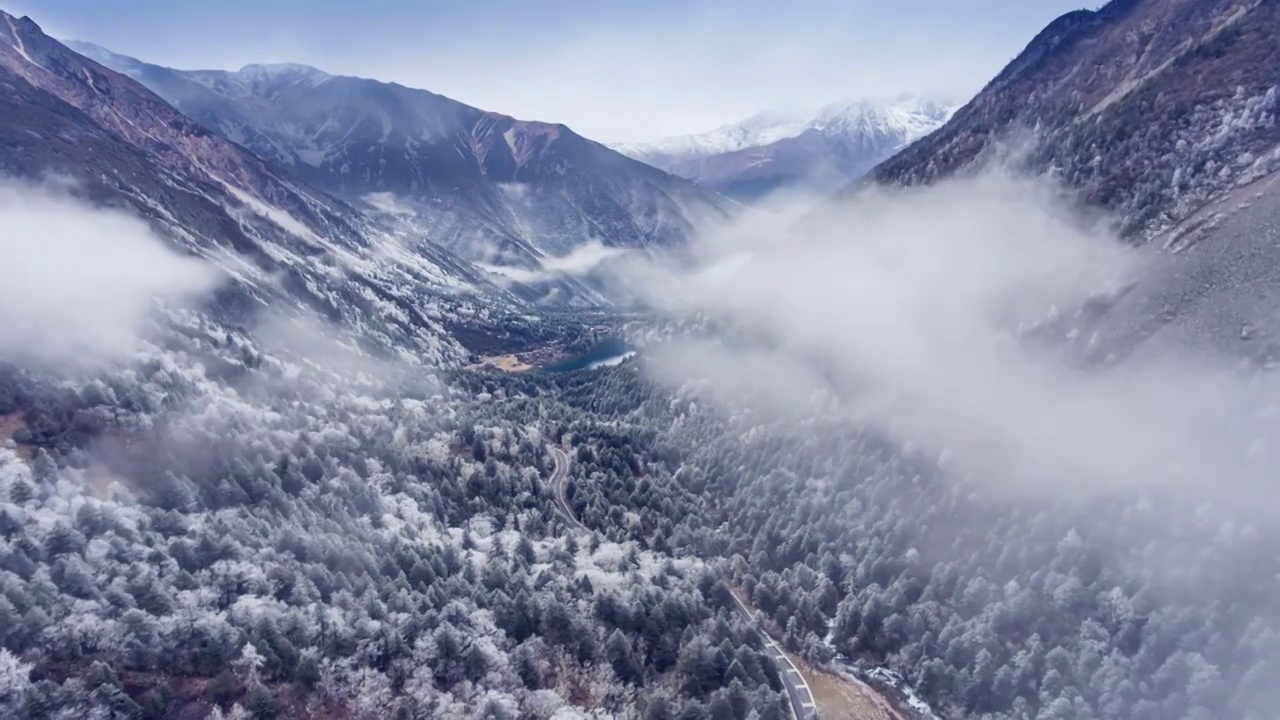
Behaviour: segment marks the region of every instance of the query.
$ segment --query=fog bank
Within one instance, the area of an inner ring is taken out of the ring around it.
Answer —
[[[182,303],[212,289],[220,276],[208,263],[171,252],[143,221],[122,211],[95,207],[69,194],[66,188],[50,184],[36,186],[0,179],[0,297],[0,358],[12,361],[85,363],[124,356],[136,349],[153,302]]]
[[[927,451],[967,476],[1005,491],[1099,491],[1155,487],[1204,488],[1208,477],[1215,493],[1263,482],[1277,452],[1265,440],[1275,430],[1276,386],[1270,378],[1208,353],[1155,354],[1106,365],[1080,363],[1066,345],[1086,346],[1103,338],[1078,337],[1081,306],[1141,284],[1151,257],[1120,242],[1102,224],[1082,220],[1048,184],[1020,180],[995,172],[926,189],[869,192],[837,208],[803,216],[753,217],[704,239],[695,270],[675,272],[646,266],[631,279],[651,303],[685,322],[712,318],[718,331],[664,343],[648,352],[648,367],[655,377],[677,386],[695,380],[726,408],[773,414],[826,415],[865,425]],[[1052,321],[1055,339],[1031,338],[1031,329]]]

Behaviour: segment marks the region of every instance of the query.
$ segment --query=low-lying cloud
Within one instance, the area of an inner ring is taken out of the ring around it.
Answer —
[[[362,199],[373,208],[381,212],[402,217],[413,217],[417,215],[417,211],[408,203],[404,201],[395,194],[390,192],[375,192],[364,195]]]
[[[66,188],[53,183],[36,186],[3,179],[0,183],[0,324],[0,358],[12,361],[94,362],[126,355],[136,349],[154,302],[182,303],[214,288],[220,276],[208,263],[171,252],[143,221],[122,211],[95,207],[69,194]]]
[[[609,247],[597,240],[574,248],[571,252],[563,256],[550,256],[543,258],[539,269],[530,269],[511,266],[481,265],[488,272],[499,275],[511,281],[528,284],[549,281],[565,276],[579,276],[587,274],[599,267],[607,261],[625,254],[621,249]]]
[[[1048,187],[994,173],[925,189],[872,192],[848,204],[804,219],[754,217],[742,226],[729,228],[703,241],[697,269],[676,273],[649,271],[634,281],[651,303],[684,320],[711,319],[718,331],[665,343],[647,352],[647,365],[657,378],[677,385],[695,381],[728,408],[766,413],[834,416],[887,433],[900,442],[928,450],[967,476],[1013,491],[1035,491],[1046,487],[1096,490],[1204,485],[1208,477],[1217,491],[1264,479],[1275,453],[1263,440],[1275,430],[1269,398],[1278,397],[1274,381],[1207,353],[1147,355],[1109,364],[1083,363],[1066,350],[1079,309],[1093,299],[1113,297],[1142,280],[1151,256],[1120,242],[1099,225],[1082,222]],[[1031,339],[1027,331],[1056,318],[1056,340]]]

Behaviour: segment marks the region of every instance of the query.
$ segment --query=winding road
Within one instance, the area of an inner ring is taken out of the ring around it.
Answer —
[[[735,602],[735,609],[761,636],[766,652],[776,665],[790,701],[793,715],[798,720],[817,720],[817,710],[811,689],[799,671],[773,639],[757,625],[754,615],[735,593],[731,593]],[[555,466],[550,479],[551,487],[555,496],[557,510],[577,532],[591,532],[576,516],[567,498],[568,474],[570,463],[569,454],[558,446],[547,444]]]
[[[583,532],[588,532],[588,528],[576,517],[569,503],[566,495],[568,483],[568,472],[570,461],[567,451],[553,445],[547,445],[555,465],[550,481],[556,500],[556,505],[559,512],[574,529]]]

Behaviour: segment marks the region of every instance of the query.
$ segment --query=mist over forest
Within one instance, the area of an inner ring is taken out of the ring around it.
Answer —
[[[160,48],[137,37],[113,50],[68,37],[98,12],[67,0],[0,23],[0,716],[18,718],[472,718],[490,720],[935,720],[1250,720],[1275,717],[1280,697],[1280,529],[1272,478],[1280,456],[1280,191],[1280,3],[1254,0],[1119,0],[1050,20],[967,101],[919,92],[906,80],[950,76],[927,56],[900,64],[898,94],[848,80],[865,97],[827,97],[813,113],[773,108],[703,133],[608,145],[576,133],[573,123],[518,119],[409,85],[357,76],[339,51],[325,70],[291,62],[192,71],[116,52]],[[519,82],[566,92],[609,68],[559,77],[533,69],[614,57],[597,43],[562,43],[551,58],[534,41],[571,9],[577,33],[622,19],[556,6],[542,19],[494,12],[475,37],[498,38],[515,21],[534,39],[494,53],[524,53]],[[818,3],[750,26],[793,54],[828,10]],[[972,11],[1013,34],[1028,12],[992,2]],[[718,101],[693,102],[681,84],[655,113],[702,115]],[[966,18],[938,15],[958,30],[936,50],[982,43]],[[864,5],[855,15],[899,26],[902,10]],[[639,64],[618,67],[608,92],[625,94]],[[739,82],[779,87],[744,59]],[[812,72],[794,90],[830,89],[832,74]],[[317,6],[297,23],[315,32],[333,13]],[[668,33],[672,57],[687,57],[688,30]],[[678,26],[683,9],[645,7],[662,22]],[[599,123],[604,90],[580,116]],[[956,73],[990,52],[955,57]],[[175,28],[192,18],[156,11]]]

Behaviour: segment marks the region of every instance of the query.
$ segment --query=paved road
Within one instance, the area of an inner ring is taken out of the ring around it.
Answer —
[[[588,532],[586,526],[579,521],[567,499],[568,475],[570,460],[567,452],[555,445],[547,445],[555,465],[550,482],[556,501],[557,510],[566,520],[572,528],[582,532]]]
[[[812,693],[807,683],[791,661],[769,635],[758,627],[749,609],[734,595],[736,609],[761,636],[764,642],[766,652],[776,665],[791,703],[793,715],[798,720],[816,720],[818,716]],[[589,532],[588,528],[577,518],[566,496],[570,459],[568,453],[556,446],[548,444],[555,465],[550,481],[556,500],[557,510],[576,531]]]
[[[791,702],[793,713],[798,720],[816,720],[818,716],[812,692],[805,679],[782,649],[767,633],[757,627],[755,618],[748,607],[744,605],[737,595],[733,594],[736,610],[759,632],[765,643],[765,651],[777,666]]]

